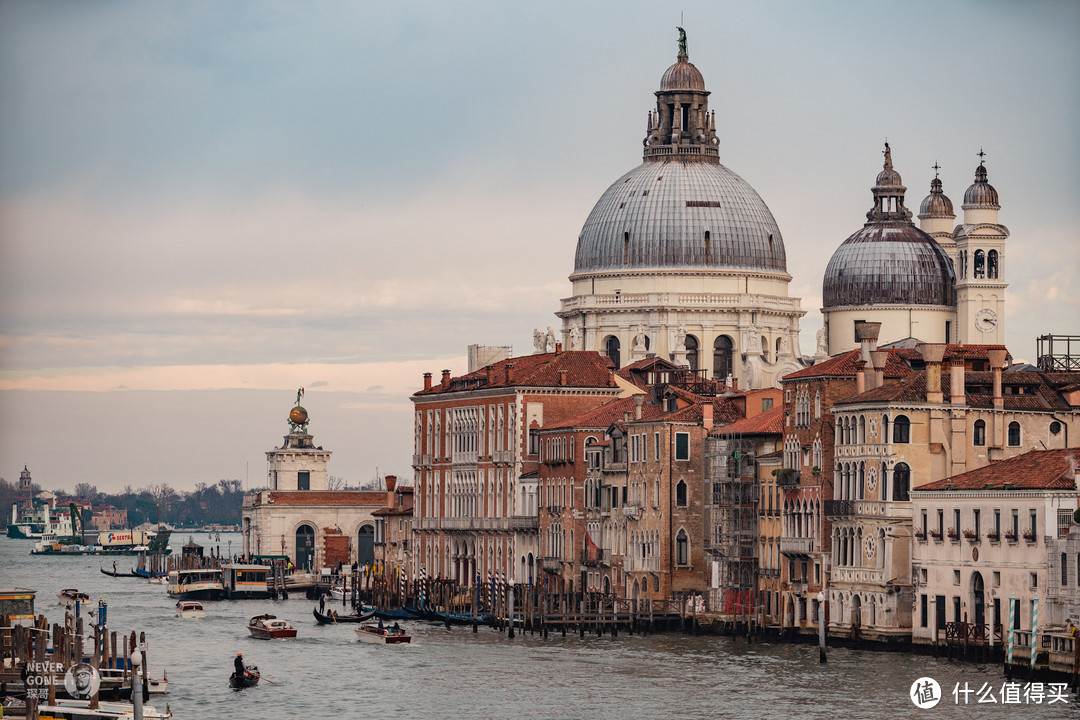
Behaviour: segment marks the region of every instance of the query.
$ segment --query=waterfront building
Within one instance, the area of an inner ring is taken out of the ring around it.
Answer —
[[[914,643],[944,642],[947,637],[967,637],[969,642],[1001,643],[1001,626],[1007,626],[1012,601],[1018,629],[1030,633],[1035,606],[1038,597],[1040,631],[1050,622],[1061,632],[1067,619],[1056,613],[1067,593],[1060,584],[1051,603],[1048,553],[1061,554],[1060,537],[1070,538],[1071,517],[1080,502],[1076,479],[1080,449],[1033,450],[986,466],[920,486],[911,492],[916,535],[912,556],[912,574],[915,585],[912,637]],[[1066,562],[1077,560],[1066,551]]]
[[[489,577],[500,571],[510,580],[523,581],[537,576],[538,538],[537,469],[540,461],[539,430],[546,423],[556,423],[620,395],[629,384],[615,376],[606,358],[594,352],[564,351],[558,346],[555,351],[511,358],[455,378],[445,369],[438,384],[433,384],[430,372],[424,374],[424,387],[411,396],[415,407],[413,468],[414,472],[416,561],[431,578],[437,576],[470,585],[477,576]]]
[[[316,445],[308,429],[309,415],[300,404],[302,390],[288,416],[289,430],[281,446],[267,452],[268,488],[248,493],[242,503],[243,552],[248,557],[264,556],[288,558],[297,568],[310,571],[356,562],[369,565],[374,559],[375,511],[384,506],[386,495],[382,492],[327,490],[327,465],[331,453]]]
[[[741,622],[752,620],[763,625],[775,623],[780,605],[780,496],[773,471],[782,467],[784,411],[782,403],[774,402],[772,408],[715,429],[705,442],[705,464],[706,480],[704,502],[705,552],[709,561],[709,607],[726,619]]]
[[[783,236],[768,206],[744,179],[720,163],[719,139],[703,75],[690,61],[683,32],[676,62],[664,72],[656,96],[656,110],[649,112],[642,163],[618,179],[605,191],[585,221],[578,239],[571,282],[571,296],[560,301],[561,340],[569,350],[595,350],[608,355],[617,367],[654,355],[694,370],[703,369],[714,379],[734,378],[742,388],[774,387],[782,376],[802,366],[799,347],[799,320],[804,314],[799,299],[788,297],[789,282]]]
[[[891,149],[886,142],[884,166],[872,188],[873,204],[864,227],[843,242],[830,259],[823,281],[824,328],[819,336],[817,359],[851,349],[858,344],[854,325],[859,321],[881,323],[881,337],[893,341],[914,337],[928,343],[1000,345],[1004,337],[1005,295],[1004,252],[1009,230],[998,223],[999,200],[997,192],[988,182],[987,171],[982,161],[976,169],[974,183],[965,191],[962,223],[953,228],[953,207],[936,175],[920,208],[920,228],[911,223],[912,212],[904,204],[906,189],[892,162]]]
[[[781,627],[812,628],[818,604],[817,594],[824,590],[834,562],[832,543],[822,541],[832,536],[832,524],[824,509],[834,499],[837,488],[829,470],[834,464],[835,431],[834,404],[866,389],[867,369],[876,353],[878,365],[872,372],[875,379],[879,373],[883,381],[896,381],[912,373],[898,351],[876,351],[877,324],[867,323],[859,326],[862,337],[860,349],[850,350],[783,378],[784,425],[783,466],[777,470],[776,483],[783,495],[781,512],[782,534],[780,539],[782,604],[780,615]]]
[[[92,507],[92,516],[88,524],[87,530],[92,530],[105,531],[115,529],[122,529],[128,527],[128,514],[126,509],[116,508],[110,505],[101,505]]]
[[[383,571],[386,577],[392,578],[404,573],[407,578],[417,578],[415,565],[412,563],[414,498],[413,487],[400,484],[396,476],[388,475],[385,477],[386,491],[386,506],[372,513],[375,519],[375,559],[377,564]]]

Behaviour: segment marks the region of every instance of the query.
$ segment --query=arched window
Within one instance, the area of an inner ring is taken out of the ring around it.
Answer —
[[[695,371],[698,369],[699,354],[699,344],[697,338],[692,335],[687,335],[685,339],[686,355],[686,359],[690,370]]]
[[[881,433],[881,443],[890,443],[889,428],[889,419],[887,415],[883,415],[881,422],[882,429]]]
[[[618,338],[614,336],[609,336],[605,342],[605,353],[612,361],[616,369],[621,368],[620,359],[620,342]]]
[[[676,563],[681,566],[685,566],[689,565],[689,554],[688,537],[685,530],[680,529],[677,535],[676,542]]]
[[[893,488],[892,499],[895,501],[909,501],[910,477],[910,469],[908,465],[904,463],[898,463],[893,470]]]
[[[973,429],[973,446],[985,446],[986,438],[986,422],[980,419],[975,421]]]
[[[987,254],[987,277],[990,279],[997,279],[999,271],[998,262],[998,254],[996,250],[990,250]]]
[[[718,380],[724,380],[727,376],[733,372],[732,358],[733,354],[733,343],[730,337],[724,335],[717,337],[714,343],[713,372],[713,377]]]
[[[975,251],[974,256],[974,261],[973,278],[985,278],[985,255],[983,250],[980,249]]]
[[[893,425],[893,437],[892,442],[895,444],[908,444],[910,441],[910,420],[904,415],[898,415],[895,419]]]
[[[687,507],[687,486],[684,480],[680,480],[676,486],[676,505],[680,507]]]
[[[1014,420],[1008,425],[1007,434],[1007,442],[1010,447],[1018,447],[1021,443],[1021,431],[1020,424]]]

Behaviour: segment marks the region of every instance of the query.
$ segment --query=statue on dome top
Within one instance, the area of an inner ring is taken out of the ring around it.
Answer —
[[[679,57],[684,58],[688,57],[686,33],[682,27],[676,27],[679,32],[678,49],[678,53]]]

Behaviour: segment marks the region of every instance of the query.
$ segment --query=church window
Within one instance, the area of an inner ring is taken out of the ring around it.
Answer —
[[[705,246],[705,260],[706,264],[711,264],[712,260],[711,245],[711,238],[710,231],[705,231],[704,236]]]
[[[696,371],[698,368],[698,351],[699,347],[697,337],[688,334],[685,339],[686,355],[687,363],[691,371]]]
[[[975,251],[974,258],[973,277],[979,279],[985,277],[985,253],[980,249]]]
[[[733,358],[733,343],[730,337],[724,335],[717,337],[714,343],[713,372],[713,378],[720,380],[724,380],[733,370],[732,360]]]
[[[998,279],[998,254],[996,250],[990,250],[987,254],[987,277],[990,279]]]
[[[978,446],[985,446],[986,438],[986,425],[984,420],[978,420],[974,422],[973,435],[973,445]]]
[[[620,369],[620,342],[618,338],[614,336],[609,336],[605,342],[605,353],[613,363],[616,369]]]

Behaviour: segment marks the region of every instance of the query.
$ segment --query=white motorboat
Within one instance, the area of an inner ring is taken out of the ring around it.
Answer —
[[[71,587],[66,589],[62,589],[58,595],[58,604],[70,610],[74,610],[77,602],[84,608],[88,607],[90,600],[89,595]]]
[[[356,628],[359,642],[384,645],[392,644],[411,643],[411,637],[406,634],[405,630],[397,626],[386,626],[380,624],[365,623]]]
[[[177,601],[176,608],[176,615],[181,618],[191,619],[206,618],[206,613],[201,603],[197,601],[185,600]]]

